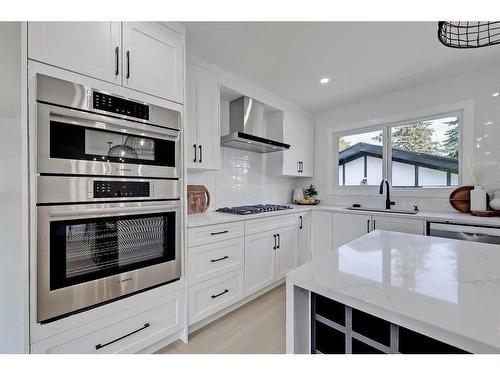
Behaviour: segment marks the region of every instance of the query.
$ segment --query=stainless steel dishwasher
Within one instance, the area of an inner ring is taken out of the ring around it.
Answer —
[[[429,222],[427,229],[427,235],[430,236],[447,238],[461,240],[486,243],[500,245],[500,227],[481,226],[462,224],[447,223]]]

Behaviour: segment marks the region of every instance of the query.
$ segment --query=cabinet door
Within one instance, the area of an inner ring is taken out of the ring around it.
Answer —
[[[281,229],[278,234],[278,245],[275,251],[275,262],[276,268],[275,272],[276,276],[275,279],[278,280],[284,278],[287,272],[293,269],[297,266],[298,230],[296,226]]]
[[[162,24],[154,22],[125,22],[122,24],[123,30],[123,84],[133,89],[180,103],[183,103],[183,63],[184,35],[177,31]]]
[[[28,58],[99,79],[114,83],[121,84],[121,27],[120,22],[28,22]]]
[[[185,108],[186,118],[185,126],[186,142],[186,148],[185,155],[186,167],[193,169],[198,168],[198,155],[197,132],[197,78],[198,70],[196,65],[188,63],[186,66],[186,104]]]
[[[299,143],[300,135],[298,119],[292,115],[288,113],[283,113],[283,142],[289,144],[290,148],[287,150],[283,151],[283,174],[293,176],[299,176],[299,157],[300,149]]]
[[[371,215],[341,213],[333,212],[333,248],[336,248],[361,236],[367,233],[371,230]]]
[[[333,249],[333,237],[332,233],[333,227],[333,221],[332,212],[322,211],[311,211],[311,253],[312,259],[317,259]]]
[[[305,264],[311,260],[311,212],[300,213],[299,218],[298,241],[298,265]]]
[[[193,64],[189,64],[189,72],[191,76],[189,80],[189,90],[194,92],[187,93],[190,99],[191,107],[189,110],[190,118],[190,129],[196,127],[196,142],[190,142],[189,145],[197,144],[197,163],[191,163],[191,168],[194,167],[199,169],[214,170],[219,169],[220,139],[219,113],[220,99],[220,94],[218,81],[216,75]],[[190,136],[191,141],[194,139]]]
[[[300,176],[305,177],[313,177],[314,171],[314,167],[313,163],[314,157],[314,127],[312,122],[306,120],[302,121],[302,131],[301,129],[299,141],[300,145],[300,151],[299,160],[302,164],[302,172],[299,173]]]
[[[278,231],[267,231],[267,232],[250,235],[245,237],[245,295],[249,295],[272,283],[274,280],[275,257],[273,248],[275,243],[274,235]]]
[[[419,219],[410,219],[397,217],[377,216],[373,216],[373,229],[377,229],[384,230],[407,233],[416,234],[424,234],[424,227],[425,229],[424,221]]]

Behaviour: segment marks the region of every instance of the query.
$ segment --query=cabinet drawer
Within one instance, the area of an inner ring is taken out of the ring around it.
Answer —
[[[238,270],[202,283],[190,287],[188,293],[189,297],[189,325],[193,324],[209,316],[214,313],[227,307],[241,299],[243,295],[243,270]]]
[[[284,214],[286,215],[281,215],[265,218],[251,220],[245,221],[245,235],[249,235],[268,231],[285,227],[289,226],[298,225],[298,214]]]
[[[231,223],[214,225],[192,228],[188,228],[188,247],[192,247],[229,239],[234,238],[240,237],[244,235],[244,225],[243,221],[239,222],[235,222]]]
[[[138,313],[136,308],[133,313],[125,318],[113,324],[103,326],[103,322],[99,321],[74,330],[69,331],[45,340],[34,343],[32,347],[32,353],[49,353],[60,354],[67,353],[86,354],[135,353],[174,333],[182,328],[183,322],[182,316],[183,312],[183,291],[180,291],[166,301],[162,300],[161,304]],[[116,319],[122,314],[117,314]],[[114,320],[113,316],[109,318]]]
[[[244,237],[217,242],[210,244],[193,247],[188,249],[188,281],[190,285],[198,283],[220,275],[224,273],[236,270],[242,268],[243,264],[244,250]]]

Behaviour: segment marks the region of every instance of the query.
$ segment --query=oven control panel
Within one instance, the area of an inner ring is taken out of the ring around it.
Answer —
[[[115,181],[105,181],[93,180],[93,198],[131,198],[150,197],[152,193],[152,183],[150,182]]]
[[[94,91],[92,94],[92,104],[94,109],[100,110],[123,115],[132,117],[144,120],[149,120],[149,106],[147,105],[132,101],[98,92]]]

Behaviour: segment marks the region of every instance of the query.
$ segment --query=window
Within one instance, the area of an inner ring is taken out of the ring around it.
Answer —
[[[459,181],[460,127],[460,113],[443,115],[382,125],[372,128],[334,135],[337,147],[338,171],[338,186],[378,185],[384,176],[388,176],[393,187],[446,187],[457,186]]]

